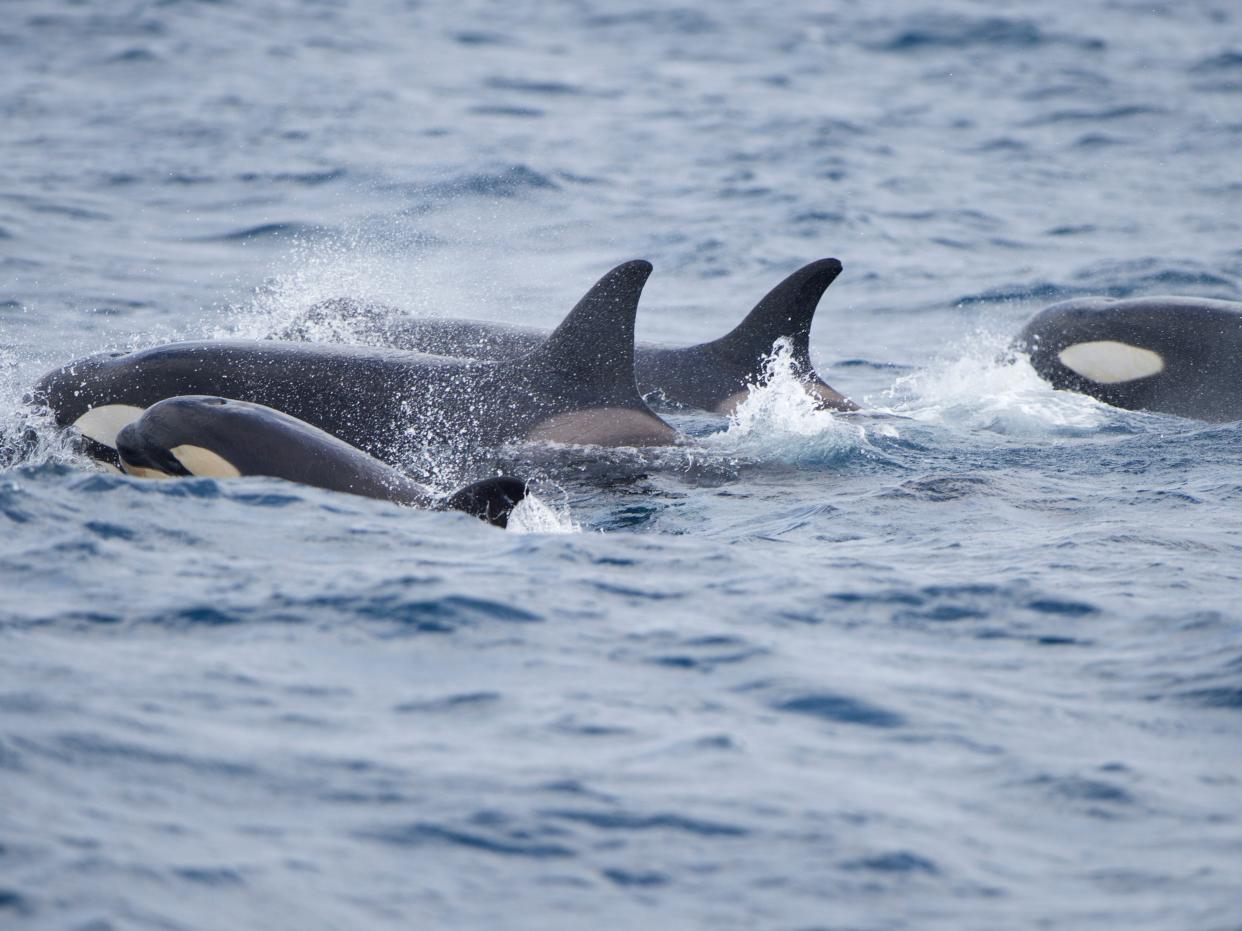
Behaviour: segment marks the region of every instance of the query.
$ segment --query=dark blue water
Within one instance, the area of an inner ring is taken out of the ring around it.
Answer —
[[[626,3],[100,2],[8,0],[0,20],[0,413],[9,427],[37,422],[20,396],[43,371],[82,353],[188,336],[272,334],[312,301],[345,293],[435,313],[552,325],[611,264],[639,256],[656,263],[639,318],[641,336],[689,343],[721,334],[788,270],[830,254],[847,267],[822,304],[812,350],[829,381],[879,413],[847,418],[809,410],[782,370],[735,418],[681,417],[695,444],[659,455],[581,450],[534,454],[540,501],[504,533],[460,515],[425,513],[267,480],[144,482],[92,472],[42,426],[39,445],[0,477],[0,926],[57,929],[629,928],[794,929],[1242,928],[1242,435],[1237,428],[1115,410],[1046,388],[1028,367],[997,362],[1006,341],[1039,306],[1070,295],[1178,293],[1242,300],[1242,15],[1233,3],[759,3],[680,7]]]

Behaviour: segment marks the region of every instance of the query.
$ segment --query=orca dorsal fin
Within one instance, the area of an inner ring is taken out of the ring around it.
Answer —
[[[652,264],[644,260],[634,260],[619,265],[607,273],[589,290],[543,343],[525,358],[534,364],[552,368],[576,381],[603,386],[616,386],[622,393],[637,396],[634,369],[634,343],[635,321],[639,299],[652,269]]]
[[[793,341],[794,359],[809,366],[809,336],[814,315],[823,293],[842,271],[843,265],[835,258],[824,258],[811,263],[795,271],[774,287],[731,332],[707,345],[722,355],[747,363],[770,354],[774,343],[783,336]]]

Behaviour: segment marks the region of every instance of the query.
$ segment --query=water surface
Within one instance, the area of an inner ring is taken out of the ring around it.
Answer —
[[[847,267],[824,299],[811,344],[822,373],[872,412],[855,418],[810,411],[781,371],[734,419],[678,415],[696,442],[672,453],[557,451],[527,457],[542,503],[505,534],[460,515],[419,512],[266,480],[147,483],[90,472],[48,431],[0,477],[0,924],[47,929],[444,928],[980,929],[1025,928],[1236,929],[1242,921],[1242,613],[1242,447],[1238,428],[1116,410],[1047,388],[1027,366],[998,362],[1008,338],[1043,304],[1076,295],[1177,293],[1242,300],[1242,18],[1227,3],[944,3],[655,6],[630,3],[93,3],[11,0],[0,28],[0,399],[8,427],[33,422],[20,397],[42,372],[83,353],[187,337],[272,334],[313,301],[342,294],[388,301],[413,311],[553,326],[598,275],[629,257],[655,262],[638,321],[641,337],[687,343],[720,335],[789,270],[831,254]]]

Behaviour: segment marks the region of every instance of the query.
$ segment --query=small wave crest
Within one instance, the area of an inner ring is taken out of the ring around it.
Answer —
[[[1099,38],[1049,31],[1035,19],[998,16],[970,16],[945,12],[938,12],[904,17],[897,31],[870,44],[876,51],[905,53],[935,50],[960,50],[979,47],[993,47],[1020,51],[1055,45],[1062,45],[1095,50],[1105,47],[1105,42]]]
[[[821,465],[846,459],[870,449],[864,428],[819,407],[805,389],[794,359],[792,343],[783,338],[777,341],[758,382],[751,384],[747,399],[732,413],[726,431],[704,437],[701,444],[713,453],[745,459],[783,462],[792,465]]]
[[[582,528],[574,519],[567,504],[563,503],[556,505],[545,501],[533,494],[528,494],[513,510],[510,514],[507,528],[510,532],[522,534],[565,534],[580,533]]]
[[[942,424],[1012,436],[1078,436],[1096,432],[1109,420],[1109,409],[1088,396],[1055,390],[1038,375],[1025,357],[1008,352],[1009,337],[980,331],[964,343],[961,355],[941,359],[910,374],[899,376],[893,386],[879,397],[869,399],[870,406],[922,422]]]

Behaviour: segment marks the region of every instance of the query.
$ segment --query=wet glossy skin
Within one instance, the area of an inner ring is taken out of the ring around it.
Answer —
[[[826,410],[857,410],[858,406],[820,379],[809,358],[809,330],[822,293],[841,272],[841,263],[834,259],[822,259],[804,266],[777,285],[734,330],[719,339],[685,348],[638,342],[634,350],[635,375],[640,391],[654,402],[730,414],[749,394],[749,386],[763,382],[765,364],[778,338],[791,341],[795,365],[804,375],[807,389]],[[352,337],[368,345],[494,361],[515,359],[535,349],[549,336],[546,330],[476,320],[412,317],[394,307],[342,298],[316,304],[284,332],[290,338],[315,338],[324,329],[315,325],[331,321],[347,321]]]
[[[184,395],[212,395],[265,405],[292,416],[390,463],[403,462],[419,449],[431,444],[468,450],[538,435],[564,442],[579,442],[575,424],[586,423],[591,442],[622,446],[656,445],[676,442],[678,434],[649,410],[638,394],[633,377],[633,320],[639,294],[651,268],[646,262],[630,262],[611,271],[536,350],[513,361],[495,362],[454,359],[396,350],[269,341],[211,341],[172,344],[130,354],[97,356],[75,362],[46,376],[35,390],[63,426],[70,426],[91,409],[107,405],[147,407],[167,398]],[[623,409],[631,415],[615,419],[616,430],[599,429],[600,409]]]
[[[1068,301],[1046,308],[1023,329],[1014,346],[1028,355],[1037,372],[1055,387],[1087,394],[1112,405],[1130,409],[1158,411],[1217,423],[1242,419],[1242,303],[1183,297],[1151,297],[1122,300],[1095,298]],[[1127,369],[1137,377],[1127,378]]]

